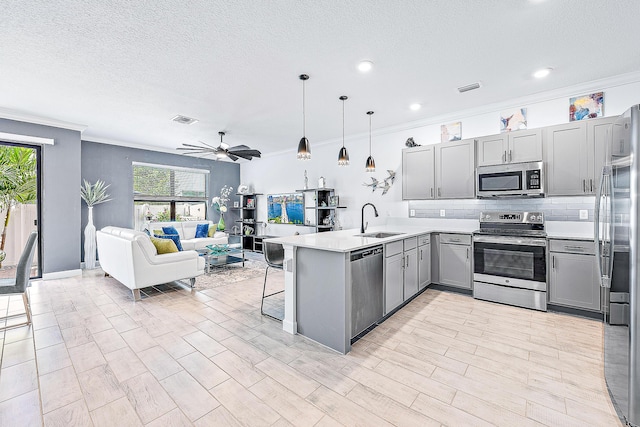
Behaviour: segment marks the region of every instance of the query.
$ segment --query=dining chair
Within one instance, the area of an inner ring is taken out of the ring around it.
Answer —
[[[8,325],[4,327],[0,328],[0,330],[31,324],[32,319],[29,299],[27,289],[29,285],[32,263],[35,252],[37,237],[37,232],[33,231],[29,236],[27,242],[18,262],[16,269],[16,276],[13,278],[8,278],[0,279],[0,295],[18,294],[22,294],[23,301],[27,318],[27,322],[16,324]],[[22,314],[1,317],[0,320],[6,320],[10,318],[23,315]]]
[[[263,244],[263,251],[267,265],[265,272],[261,306],[261,314],[282,322],[282,319],[264,312],[264,299],[284,292],[285,289],[265,295],[266,290],[267,276],[269,268],[273,268],[283,270],[284,252],[283,244],[269,242],[265,241]]]

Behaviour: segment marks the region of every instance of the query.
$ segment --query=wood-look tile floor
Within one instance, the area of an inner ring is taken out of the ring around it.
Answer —
[[[339,355],[303,337],[283,333],[280,323],[259,315],[262,277],[198,292],[177,286],[133,303],[129,289],[95,271],[81,277],[34,283],[31,289],[34,325],[0,332],[0,426],[289,426],[588,426],[620,426],[609,399],[603,377],[602,323],[555,313],[544,313],[475,300],[466,296],[429,289],[358,342],[348,355]],[[20,297],[0,298],[0,312],[19,313],[22,304]],[[283,283],[281,274],[270,275],[270,284]]]

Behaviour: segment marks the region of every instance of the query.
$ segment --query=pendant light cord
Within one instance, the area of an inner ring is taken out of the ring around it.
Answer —
[[[303,137],[306,137],[306,123],[305,104],[305,80],[303,80]]]
[[[370,121],[369,126],[369,138],[370,158],[371,156],[371,115],[373,114],[369,114]]]
[[[342,121],[342,129],[343,127],[342,132],[343,148],[345,147],[344,143],[345,139],[345,101],[343,98],[342,102],[343,102]]]

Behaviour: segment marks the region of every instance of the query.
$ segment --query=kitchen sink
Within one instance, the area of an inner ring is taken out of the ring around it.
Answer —
[[[381,238],[386,238],[402,234],[404,233],[394,232],[377,232],[373,233],[370,233],[360,234],[356,236],[366,237]]]

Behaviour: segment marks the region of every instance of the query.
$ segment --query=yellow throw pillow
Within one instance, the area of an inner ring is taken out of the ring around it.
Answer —
[[[162,239],[153,237],[149,237],[156,248],[158,254],[164,254],[178,252],[178,249],[175,243],[170,239]]]
[[[154,229],[153,232],[154,235],[163,235],[165,234],[163,230],[161,229]]]
[[[208,231],[208,237],[214,237],[215,232],[217,231],[217,226],[215,223],[214,225],[210,225]]]

